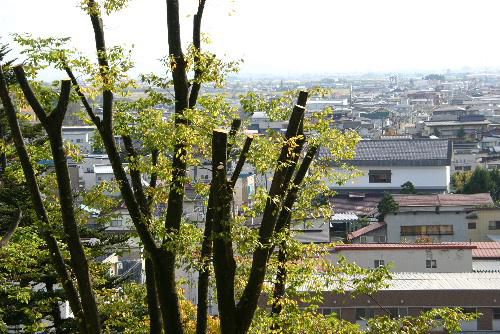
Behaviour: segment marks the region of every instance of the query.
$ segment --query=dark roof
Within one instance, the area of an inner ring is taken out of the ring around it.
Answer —
[[[357,166],[451,166],[452,144],[449,140],[435,139],[402,139],[400,140],[369,140],[361,141],[357,146],[355,159],[346,162]]]

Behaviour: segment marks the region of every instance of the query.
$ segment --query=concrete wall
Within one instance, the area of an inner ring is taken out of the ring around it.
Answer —
[[[457,207],[456,211],[445,211],[441,210],[438,214],[435,210],[424,211],[402,212],[395,214],[389,214],[385,217],[385,221],[387,224],[387,242],[391,242],[396,243],[404,241],[412,242],[421,237],[421,236],[401,236],[401,226],[434,225],[453,225],[453,235],[430,235],[434,242],[448,242],[452,241],[461,242],[469,241],[469,236],[467,228],[466,211],[460,211]]]
[[[396,249],[393,248],[389,249],[346,250],[337,251],[331,254],[332,261],[338,262],[339,256],[344,256],[351,262],[353,262],[362,267],[369,268],[374,268],[374,260],[384,260],[385,265],[394,264],[390,271],[397,272],[468,272],[472,271],[472,249],[466,249]],[[437,268],[426,268],[426,260],[436,260]]]
[[[450,166],[424,166],[396,167],[392,166],[382,167],[376,166],[378,167],[361,167],[357,168],[365,175],[350,180],[341,186],[335,185],[331,185],[337,189],[350,189],[354,190],[359,189],[366,189],[375,191],[380,190],[401,190],[401,185],[408,181],[412,182],[417,190],[436,189],[447,190],[450,182]],[[391,183],[369,183],[369,170],[391,170]]]

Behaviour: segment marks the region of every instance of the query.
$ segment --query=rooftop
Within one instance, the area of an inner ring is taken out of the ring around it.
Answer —
[[[483,120],[481,121],[428,121],[424,122],[426,126],[432,127],[435,126],[456,126],[477,125],[489,125],[491,122],[487,120]]]
[[[357,238],[368,233],[372,231],[378,230],[386,225],[385,222],[377,222],[368,225],[351,233],[350,232],[346,239],[351,240]]]
[[[355,214],[359,216],[368,216],[376,214],[378,212],[377,207],[378,204],[382,198],[382,195],[378,194],[359,194],[358,197],[356,193],[351,195],[339,195],[332,197],[330,201],[332,206],[335,213],[351,213]]]
[[[497,290],[500,283],[500,273],[481,273],[470,272],[466,273],[392,273],[393,278],[389,281],[389,287],[381,290]]]
[[[477,246],[473,244],[465,242],[456,242],[452,243],[435,243],[431,244],[411,243],[385,243],[375,244],[371,243],[367,244],[346,244],[336,245],[332,250],[333,252],[337,251],[348,250],[386,250],[409,249],[464,249],[472,249],[474,250]]]
[[[500,242],[474,242],[470,243],[477,248],[472,250],[472,257],[475,259],[500,259]]]
[[[348,161],[357,166],[451,166],[452,144],[449,140],[435,139],[401,139],[399,140],[393,139],[391,140],[365,140],[360,142],[357,146],[355,159]]]
[[[431,291],[442,290],[460,290],[464,291],[477,290],[493,290],[498,291],[498,286],[500,286],[500,272],[476,272],[454,273],[428,273],[406,272],[391,273],[392,278],[387,281],[388,286],[380,289],[380,291],[421,291],[426,290]],[[332,281],[324,284],[323,291],[332,291],[338,288],[339,282]],[[348,286],[342,285],[347,291],[352,289]]]
[[[400,207],[425,207],[429,206],[436,207],[434,206],[447,207],[460,206],[473,207],[485,205],[492,205],[493,201],[489,193],[480,193],[476,194],[441,194],[419,195],[403,195],[397,194],[393,195],[394,200],[398,203]]]

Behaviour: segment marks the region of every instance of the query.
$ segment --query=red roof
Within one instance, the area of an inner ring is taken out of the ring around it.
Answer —
[[[489,193],[479,193],[477,194],[443,194],[421,195],[394,195],[393,198],[400,206],[407,207],[432,206],[464,206],[471,207],[483,205],[490,205],[494,203]]]
[[[454,243],[448,243],[438,244],[440,243],[431,244],[407,243],[391,243],[369,244],[371,243],[363,244],[346,244],[336,245],[333,249],[333,251],[352,250],[370,250],[393,249],[471,249],[475,250],[477,246],[472,243],[464,242],[458,242]]]
[[[472,254],[473,258],[500,258],[500,242],[472,242],[471,244],[477,247],[477,249],[474,249]]]
[[[351,240],[359,237],[372,231],[374,231],[385,226],[387,224],[384,222],[375,222],[377,223],[370,224],[349,234],[347,238],[349,240]]]

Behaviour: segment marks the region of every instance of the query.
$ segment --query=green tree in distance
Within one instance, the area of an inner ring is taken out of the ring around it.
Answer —
[[[401,185],[401,189],[400,193],[403,194],[415,194],[417,193],[414,186],[412,182],[408,181]]]
[[[379,221],[383,221],[386,215],[390,213],[397,213],[399,209],[399,205],[398,204],[394,199],[392,195],[388,193],[384,193],[383,197],[377,206],[378,212],[379,212],[379,216],[378,217]]]

